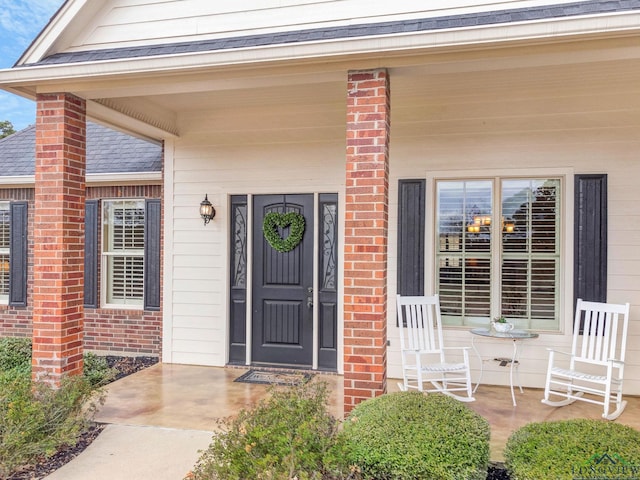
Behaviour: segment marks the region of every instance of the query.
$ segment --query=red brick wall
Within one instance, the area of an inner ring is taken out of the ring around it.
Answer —
[[[39,94],[37,98],[36,123],[35,200],[33,214],[34,219],[33,292],[33,342],[32,369],[34,378],[46,380],[58,385],[63,374],[81,374],[83,363],[83,281],[84,259],[84,211],[86,155],[86,105],[84,100],[69,94]]]
[[[0,305],[0,337],[32,337],[32,317],[33,315],[31,298],[33,290],[33,222],[34,192],[33,188],[15,188],[11,189],[0,189],[0,200],[5,201],[28,201],[28,256],[27,307],[17,307],[4,305]]]
[[[119,355],[139,355],[160,356],[162,343],[162,312],[153,312],[138,310],[118,310],[85,308],[84,327],[84,350]],[[0,336],[19,337],[32,337],[33,247],[34,190],[30,188],[0,189],[0,200],[29,200],[28,241],[29,246],[28,261],[27,307],[11,307],[0,304]],[[142,185],[140,186],[120,186],[88,187],[86,191],[86,199],[129,198],[162,198],[162,187],[158,185]]]
[[[162,311],[155,312],[139,310],[133,310],[95,309],[85,308],[85,348],[89,350],[121,355],[143,355],[160,356],[162,343]],[[142,185],[140,186],[116,186],[94,187],[87,189],[87,199],[138,198],[162,198],[162,187],[158,185]],[[99,238],[103,238],[100,231]]]
[[[350,72],[348,78],[345,229],[344,281],[344,409],[347,414],[358,402],[386,393],[387,347],[387,268],[389,140],[390,116],[390,95],[388,74],[385,69]]]

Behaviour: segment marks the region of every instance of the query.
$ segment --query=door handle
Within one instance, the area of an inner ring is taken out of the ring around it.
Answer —
[[[313,288],[309,287],[307,289],[308,296],[307,297],[307,308],[313,308]]]

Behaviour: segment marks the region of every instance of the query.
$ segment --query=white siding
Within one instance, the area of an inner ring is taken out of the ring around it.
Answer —
[[[631,302],[631,319],[628,343],[625,393],[640,394],[640,219],[637,206],[640,202],[640,164],[637,153],[640,149],[639,122],[634,112],[639,98],[628,85],[600,88],[601,79],[587,75],[565,79],[565,84],[536,69],[525,69],[521,72],[512,71],[481,73],[426,75],[420,84],[400,71],[391,76],[392,92],[392,114],[389,279],[390,304],[389,323],[389,377],[397,377],[401,374],[395,313],[397,202],[397,183],[399,178],[427,178],[440,172],[463,177],[471,172],[505,175],[526,171],[544,176],[550,172],[567,174],[563,195],[566,202],[563,277],[564,316],[562,324],[563,333],[540,334],[540,338],[523,342],[520,372],[523,386],[543,387],[549,346],[569,350],[573,318],[572,247],[573,173],[608,173],[608,301],[616,303]],[[485,359],[512,355],[512,343],[480,339],[475,342]],[[484,383],[509,384],[509,369],[490,361],[485,363]],[[471,345],[471,335],[467,330],[449,329],[446,338],[454,345]],[[478,358],[472,350],[473,379],[478,375]],[[427,209],[433,209],[433,191],[427,190]],[[433,244],[433,233],[428,224],[427,245]],[[433,285],[433,272],[427,270],[427,285]]]
[[[173,311],[167,321],[172,323],[170,361],[177,363],[196,363],[208,365],[224,365],[227,360],[228,288],[228,204],[230,195],[239,194],[344,192],[344,123],[347,108],[342,104],[321,106],[310,90],[308,104],[292,106],[255,105],[235,110],[192,112],[181,119],[182,129],[188,132],[175,142],[172,187],[173,241],[166,251],[171,255],[173,291],[169,293]],[[216,211],[216,217],[205,227],[199,216],[198,207],[206,192]],[[326,133],[317,133],[325,127]]]
[[[572,321],[572,249],[573,173],[607,173],[609,198],[609,301],[632,303],[626,393],[640,394],[640,247],[639,187],[640,103],[637,86],[638,67],[617,57],[593,64],[586,43],[555,50],[549,47],[506,49],[492,52],[448,53],[427,58],[407,59],[406,65],[390,69],[392,98],[389,231],[389,377],[400,376],[397,332],[395,321],[397,182],[399,178],[430,178],[439,171],[463,177],[471,172],[504,175],[523,173],[541,175],[558,174],[564,177],[563,283],[564,315],[560,333],[546,333],[524,344],[520,370],[524,386],[542,387],[547,358],[546,347],[568,348]],[[233,194],[339,192],[344,203],[346,90],[346,72],[343,83],[327,85],[289,85],[203,94],[201,110],[191,100],[182,110],[177,103],[188,95],[175,99],[180,137],[171,144],[167,206],[171,208],[167,275],[171,276],[166,322],[171,337],[165,339],[171,362],[223,365],[226,361],[228,309],[228,198]],[[206,192],[216,208],[217,216],[206,228],[198,216],[198,206]],[[487,362],[484,382],[507,384],[508,369]],[[480,350],[493,356],[508,356],[512,347],[507,343],[477,342]],[[471,338],[467,330],[450,329],[446,337],[456,345],[471,345]],[[427,268],[427,285],[433,285],[432,272]],[[428,208],[432,207],[432,191],[427,191]],[[427,248],[434,242],[431,231],[427,237]],[[471,357],[477,377],[477,358]]]
[[[405,0],[398,2],[359,0],[281,0],[274,1],[250,0],[240,2],[232,0],[139,0],[135,1],[115,0],[107,3],[92,21],[87,22],[68,50],[94,48],[187,41],[326,27],[461,14],[541,5],[571,3],[570,1],[531,0],[527,1],[453,0],[441,0],[426,2],[418,0]]]

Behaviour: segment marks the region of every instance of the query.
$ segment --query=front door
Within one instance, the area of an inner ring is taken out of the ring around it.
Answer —
[[[260,195],[253,197],[253,244],[252,345],[251,359],[253,364],[273,364],[306,367],[311,367],[313,360],[313,296],[314,196],[307,194],[294,195]],[[287,241],[290,235],[300,229],[300,217],[305,219],[300,243]],[[265,217],[271,213],[269,219],[265,227]],[[290,212],[297,214],[283,217]],[[281,224],[274,226],[274,220]],[[271,232],[265,235],[265,228]]]

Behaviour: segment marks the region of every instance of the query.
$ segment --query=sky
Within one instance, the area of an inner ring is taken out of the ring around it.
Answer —
[[[64,0],[0,0],[0,69],[11,68],[45,26],[53,15],[64,2]],[[22,98],[0,89],[0,121],[9,120],[14,126],[15,130],[20,130],[35,122],[35,102]]]

